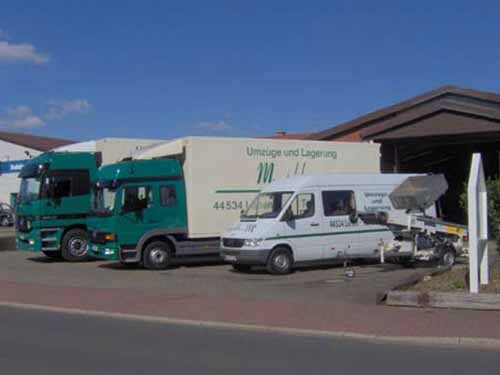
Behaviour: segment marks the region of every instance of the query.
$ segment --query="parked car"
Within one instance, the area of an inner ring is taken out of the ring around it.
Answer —
[[[0,226],[5,227],[12,226],[14,223],[14,211],[10,205],[5,203],[0,203]]]

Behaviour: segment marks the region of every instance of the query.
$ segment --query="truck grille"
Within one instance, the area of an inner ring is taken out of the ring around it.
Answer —
[[[243,247],[244,243],[244,239],[228,238],[223,238],[223,245],[224,247],[235,248],[239,248]]]

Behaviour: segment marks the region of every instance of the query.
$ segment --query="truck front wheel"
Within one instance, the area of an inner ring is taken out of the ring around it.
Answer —
[[[168,243],[161,241],[154,241],[147,245],[144,251],[143,260],[144,265],[146,269],[153,270],[164,270],[170,265],[173,251]]]
[[[88,235],[86,231],[82,229],[76,228],[68,231],[64,236],[62,242],[61,254],[63,258],[67,261],[73,262],[84,261],[88,259],[87,247],[88,241]]]

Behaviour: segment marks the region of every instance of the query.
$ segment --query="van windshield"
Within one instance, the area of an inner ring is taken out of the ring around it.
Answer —
[[[260,193],[252,202],[249,206],[247,210],[241,215],[241,218],[246,219],[269,218],[276,218],[280,213],[288,201],[292,196],[294,192],[273,192],[269,193]]]

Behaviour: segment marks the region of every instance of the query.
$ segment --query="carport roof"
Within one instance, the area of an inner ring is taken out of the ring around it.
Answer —
[[[406,126],[434,116],[440,116],[444,113],[449,114],[458,114],[466,118],[480,119],[479,126],[475,124],[465,129],[463,124],[447,123],[435,121],[432,125],[428,124],[435,134],[430,135],[447,135],[483,132],[500,131],[500,98],[499,94],[452,86],[444,86],[405,101],[367,114],[332,128],[314,134],[312,138],[320,140],[334,139],[348,133],[359,132],[361,140],[379,140],[391,138],[418,137],[420,129],[425,132],[420,126],[412,127]],[[397,129],[397,134],[389,134]]]
[[[68,145],[74,143],[73,141],[62,139],[37,136],[29,134],[0,131],[0,140],[21,146],[33,149],[39,151],[44,152],[48,151],[57,147]]]

